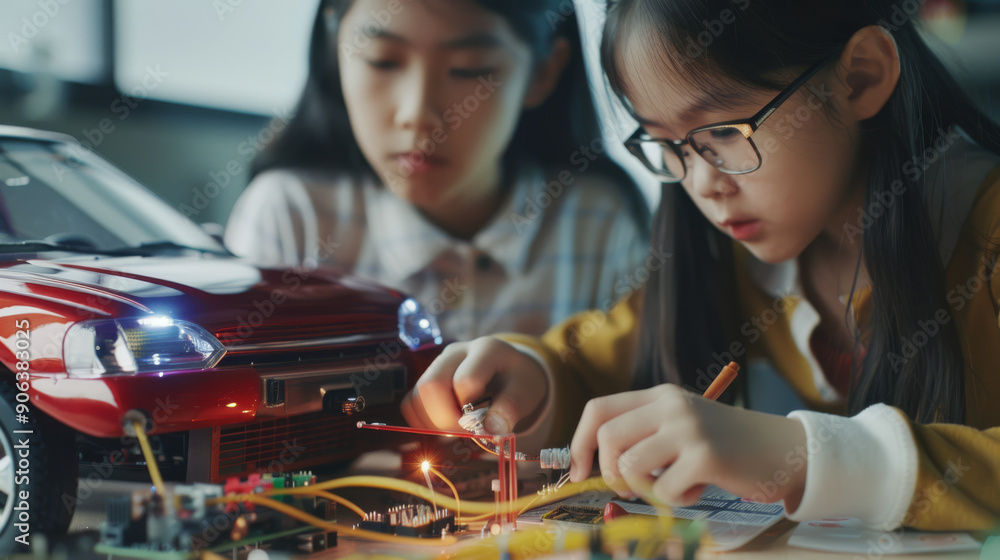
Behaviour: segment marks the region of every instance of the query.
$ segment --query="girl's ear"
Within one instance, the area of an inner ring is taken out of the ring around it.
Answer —
[[[545,102],[555,89],[570,59],[572,50],[568,41],[564,38],[557,38],[554,43],[551,54],[547,59],[540,62],[534,72],[533,80],[529,87],[524,103],[526,109],[536,108]]]
[[[855,120],[859,121],[873,117],[882,109],[896,88],[900,73],[900,67],[896,43],[888,30],[875,24],[861,29],[854,34],[843,49],[840,59],[840,71],[843,83],[847,89],[847,104]]]

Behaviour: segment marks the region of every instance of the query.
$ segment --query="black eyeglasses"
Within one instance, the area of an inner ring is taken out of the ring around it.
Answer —
[[[809,68],[756,114],[748,119],[735,120],[696,128],[687,134],[684,140],[675,140],[649,137],[641,127],[625,142],[625,147],[659,178],[665,182],[675,183],[683,180],[686,176],[688,164],[685,160],[691,156],[684,153],[683,147],[688,144],[703,158],[722,172],[734,175],[750,173],[760,168],[761,164],[760,152],[751,137],[764,121],[783,103],[836,56],[833,56]]]

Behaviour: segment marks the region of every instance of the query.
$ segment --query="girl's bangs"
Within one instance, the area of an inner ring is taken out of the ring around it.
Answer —
[[[600,59],[611,90],[634,116],[629,98],[656,83],[673,83],[681,90],[701,92],[716,110],[731,110],[745,100],[748,92],[780,89],[783,84],[764,73],[754,73],[724,55],[720,60],[713,51],[726,51],[712,48],[714,42],[725,43],[732,41],[736,31],[730,25],[721,35],[706,42],[704,24],[685,2],[669,2],[634,0],[616,3],[609,9],[600,48]]]

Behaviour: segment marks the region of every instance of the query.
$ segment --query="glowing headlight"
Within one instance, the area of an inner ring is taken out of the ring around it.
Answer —
[[[398,309],[399,338],[412,350],[416,350],[422,346],[429,344],[441,344],[443,339],[435,317],[415,300],[411,298],[403,302]]]
[[[214,367],[225,353],[225,349],[218,339],[201,327],[192,323],[161,316],[139,318],[92,320],[76,323],[69,328],[63,342],[63,355],[67,373],[76,377],[86,377],[184,369],[200,369]]]

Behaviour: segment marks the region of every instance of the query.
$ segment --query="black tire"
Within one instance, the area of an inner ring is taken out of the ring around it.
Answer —
[[[23,546],[22,541],[33,542],[37,535],[44,534],[49,542],[66,535],[75,507],[78,478],[78,458],[74,432],[46,416],[29,403],[28,422],[18,422],[16,411],[16,390],[7,383],[0,382],[0,557],[29,551],[31,546]],[[28,537],[24,539],[22,530],[15,525],[24,514],[14,509],[21,505],[21,492],[27,492]],[[18,474],[19,453],[26,448],[28,466],[27,473]],[[29,434],[16,434],[15,430],[33,432]]]

